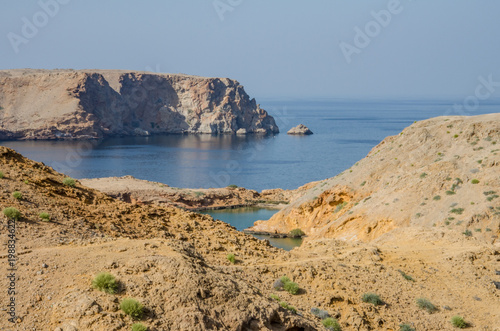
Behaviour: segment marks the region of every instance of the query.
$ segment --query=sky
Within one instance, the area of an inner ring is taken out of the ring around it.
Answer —
[[[496,0],[355,0],[166,0],[156,1],[106,0],[42,0],[38,1],[3,1],[0,16],[0,69],[26,68],[121,69],[176,73],[215,77],[228,77],[239,81],[252,98],[269,98],[464,98],[474,94],[481,77],[490,81],[491,98],[500,97],[500,1]]]

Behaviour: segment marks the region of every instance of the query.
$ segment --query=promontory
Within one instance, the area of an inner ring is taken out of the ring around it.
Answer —
[[[166,74],[117,70],[53,70],[18,69],[0,71],[0,140],[31,139],[74,139],[175,133],[232,134],[238,132],[265,134],[279,133],[279,129],[272,117],[249,97],[239,82],[226,78],[209,78],[179,74]]]

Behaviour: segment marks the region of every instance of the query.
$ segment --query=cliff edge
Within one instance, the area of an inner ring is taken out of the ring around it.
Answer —
[[[107,70],[46,70],[21,69],[0,71],[0,140],[23,139],[66,139],[99,138],[110,136],[121,136],[178,133],[230,134],[238,132],[266,134],[280,132],[273,118],[245,93],[243,86],[236,81],[226,78],[208,78],[176,74],[164,74],[133,71]]]

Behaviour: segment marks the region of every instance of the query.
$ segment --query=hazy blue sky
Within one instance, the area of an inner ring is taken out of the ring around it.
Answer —
[[[4,69],[17,68],[90,68],[147,70],[234,78],[241,82],[252,97],[452,97],[463,98],[474,93],[479,76],[493,75],[491,80],[500,82],[500,0],[401,0],[399,6],[394,1],[358,0],[301,0],[189,0],[134,1],[60,0],[58,11],[51,5],[44,11],[39,1],[3,1],[0,16],[0,67]],[[358,35],[357,53],[350,54],[349,64],[340,46],[353,52],[357,26],[363,31],[368,27],[369,43]],[[389,23],[385,14],[383,24],[376,23],[373,13],[379,11],[392,9]],[[500,87],[495,89],[493,96],[500,96]],[[38,32],[28,28],[33,23]],[[57,0],[40,0],[48,4]]]

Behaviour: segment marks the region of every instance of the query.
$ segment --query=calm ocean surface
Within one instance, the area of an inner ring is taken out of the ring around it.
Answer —
[[[172,135],[145,137],[112,138],[97,142],[37,141],[18,141],[0,142],[4,146],[10,147],[30,158],[44,163],[75,178],[88,178],[131,175],[137,178],[161,182],[175,187],[196,188],[222,187],[233,184],[256,190],[275,188],[293,189],[309,182],[335,176],[362,158],[386,136],[398,134],[401,130],[416,121],[447,114],[458,115],[449,111],[453,101],[432,102],[428,101],[366,101],[362,102],[335,100],[313,100],[305,101],[283,100],[261,100],[261,106],[274,116],[281,131],[280,135],[263,137],[252,135],[246,136],[224,135],[219,136],[201,135]],[[311,136],[287,136],[286,131],[302,122],[315,133]],[[471,115],[500,112],[500,101],[481,104]]]

